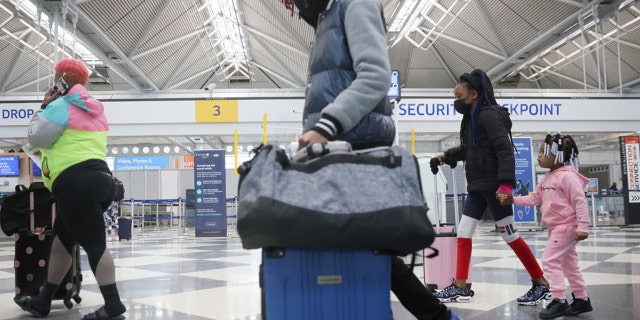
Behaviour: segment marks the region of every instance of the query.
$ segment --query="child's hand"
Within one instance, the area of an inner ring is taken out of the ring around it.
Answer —
[[[513,196],[512,194],[499,192],[499,193],[496,194],[497,199],[499,199],[502,206],[503,205],[512,205],[513,203]]]
[[[587,239],[588,237],[588,233],[579,231],[577,231],[575,236],[575,240],[577,241],[581,241]]]

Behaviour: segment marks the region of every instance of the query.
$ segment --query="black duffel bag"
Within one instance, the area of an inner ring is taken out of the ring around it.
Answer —
[[[28,189],[25,185],[17,185],[14,193],[4,196],[0,202],[0,225],[3,232],[6,236],[11,236],[20,229],[30,229],[30,194],[33,193],[34,197],[34,226],[52,226],[52,205],[54,202],[53,194],[46,188],[42,182],[33,182]]]

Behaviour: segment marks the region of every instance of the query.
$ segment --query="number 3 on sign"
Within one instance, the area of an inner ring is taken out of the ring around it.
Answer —
[[[226,122],[238,122],[238,100],[195,100],[196,116],[196,122],[199,123]]]

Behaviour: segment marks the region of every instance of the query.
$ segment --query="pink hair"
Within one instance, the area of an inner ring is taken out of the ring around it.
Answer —
[[[79,60],[71,58],[67,58],[59,61],[55,66],[55,72],[63,72],[67,73],[67,77],[76,81],[77,83],[86,84],[88,80],[89,73],[83,62]]]

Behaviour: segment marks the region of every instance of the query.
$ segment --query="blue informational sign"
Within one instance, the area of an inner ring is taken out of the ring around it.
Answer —
[[[8,177],[19,176],[20,171],[19,168],[19,156],[15,155],[16,156],[0,156],[0,176],[4,177]]]
[[[225,154],[223,150],[195,150],[194,155],[195,214],[195,233],[196,237],[227,237],[226,193],[225,164]]]
[[[521,196],[525,196],[534,191],[535,188],[533,160],[534,150],[533,152],[531,138],[525,137],[514,137],[513,142],[516,150],[514,150],[515,164],[516,187],[514,189],[514,197]],[[515,222],[536,222],[535,206],[514,206],[514,216]]]
[[[388,98],[399,98],[401,94],[400,75],[400,71],[398,70],[392,70],[391,75],[391,79],[390,88],[387,94]]]
[[[34,162],[32,162],[32,168],[33,176],[40,176],[41,174],[41,168]]]
[[[114,157],[114,171],[133,170],[161,170],[170,168],[169,167],[171,157],[167,156],[129,156],[125,157]]]

